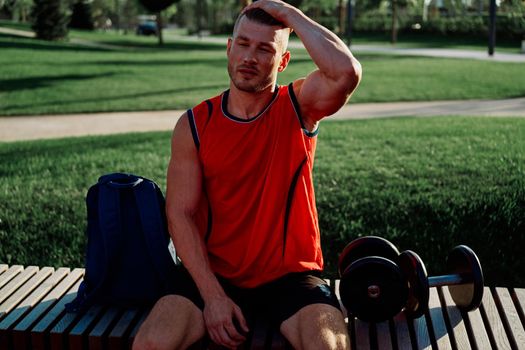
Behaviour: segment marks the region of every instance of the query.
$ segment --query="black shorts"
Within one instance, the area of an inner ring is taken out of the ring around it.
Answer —
[[[217,278],[228,296],[240,307],[247,322],[251,324],[256,314],[262,316],[278,326],[305,306],[318,303],[331,305],[340,310],[339,301],[328,284],[320,277],[317,271],[290,273],[278,279],[255,288],[240,288],[233,285],[223,278]],[[200,309],[204,310],[204,302],[191,276],[184,267],[179,265],[170,294],[183,296],[190,300]]]

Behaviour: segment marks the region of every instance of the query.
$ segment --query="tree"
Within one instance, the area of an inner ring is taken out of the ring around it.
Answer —
[[[70,29],[71,28],[90,30],[94,30],[94,24],[93,20],[92,13],[91,3],[84,0],[77,0],[73,5],[72,13],[71,18],[69,25]]]
[[[15,21],[27,22],[31,9],[33,5],[33,0],[0,0],[0,10],[5,10],[8,15]]]
[[[140,3],[149,11],[156,14],[156,17],[158,33],[159,45],[163,45],[162,27],[163,25],[161,12],[179,0],[140,0]]]
[[[37,38],[45,40],[58,40],[66,37],[68,32],[67,25],[69,21],[69,15],[65,5],[61,0],[35,0],[32,12],[33,23],[32,28],[35,32]]]

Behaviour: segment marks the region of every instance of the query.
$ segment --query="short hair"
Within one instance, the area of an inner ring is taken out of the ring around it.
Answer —
[[[255,22],[266,25],[271,26],[278,26],[282,28],[287,27],[280,21],[279,21],[265,11],[259,8],[252,8],[242,13],[238,17],[235,23],[233,32],[234,31],[235,34],[238,24],[243,16],[245,16],[249,19]]]
[[[265,11],[259,8],[252,8],[240,14],[237,19],[235,23],[233,31],[234,37],[237,30],[238,25],[243,16],[245,16],[250,20],[264,25],[273,26],[277,26],[283,29],[288,27],[280,21],[279,21]],[[289,35],[284,35],[282,40],[282,44],[283,52],[286,51],[288,45]],[[292,31],[290,29],[289,33]]]

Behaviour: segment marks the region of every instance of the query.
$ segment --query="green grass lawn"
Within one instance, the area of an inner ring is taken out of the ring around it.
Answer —
[[[324,122],[321,127],[315,170],[316,194],[328,274],[335,275],[337,256],[347,242],[359,236],[374,234],[391,239],[401,250],[412,249],[419,253],[426,263],[431,275],[442,272],[446,256],[452,247],[458,244],[468,244],[479,254],[489,285],[525,286],[524,257],[522,251],[525,239],[525,118],[485,118],[445,117],[441,118],[404,118],[358,121]],[[170,132],[159,132],[0,144],[0,263],[83,266],[84,233],[86,222],[84,195],[101,174],[113,172],[131,172],[153,179],[164,189],[166,168],[169,157]]]
[[[31,39],[0,35],[0,115],[16,115],[116,111],[186,109],[206,98],[219,93],[228,87],[225,48],[221,45],[180,42],[169,42],[160,49],[152,38],[99,33],[87,33],[73,32],[72,36],[118,46],[114,49],[94,48],[68,42],[47,42]],[[357,54],[364,68],[363,82],[353,97],[353,102],[410,101],[485,98],[499,98],[525,96],[525,64],[453,59]],[[314,66],[305,50],[293,50],[291,66],[278,78],[282,85],[313,70]]]

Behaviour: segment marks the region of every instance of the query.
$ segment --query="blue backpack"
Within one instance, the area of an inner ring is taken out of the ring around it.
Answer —
[[[154,182],[145,178],[130,174],[114,173],[100,177],[97,183],[90,188],[86,196],[87,212],[87,235],[88,241],[86,254],[85,275],[74,301],[65,307],[70,311],[82,311],[94,304],[107,304],[124,307],[152,305],[158,298],[168,293],[176,267],[175,260],[168,249],[170,243],[165,214],[165,202],[162,192]]]

